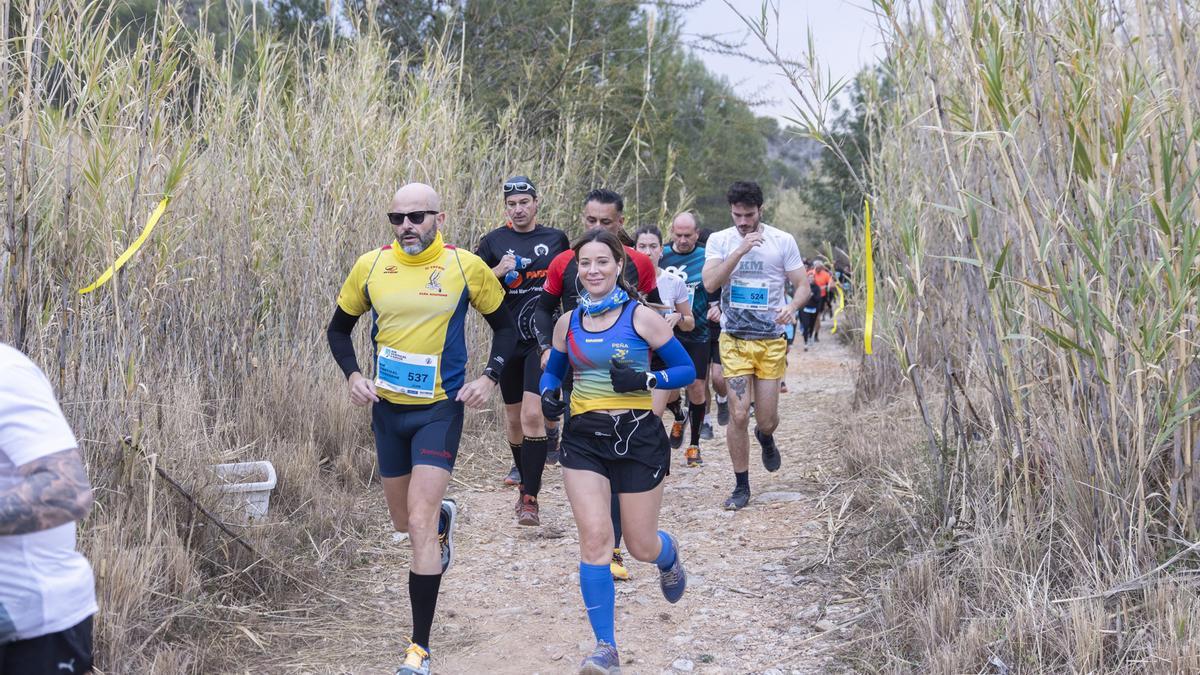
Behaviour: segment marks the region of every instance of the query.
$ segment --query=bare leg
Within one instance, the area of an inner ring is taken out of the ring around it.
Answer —
[[[737,473],[748,471],[749,441],[748,427],[751,398],[750,391],[755,378],[751,375],[742,375],[728,378],[726,382],[729,391],[730,423],[726,430],[726,437],[733,470]]]
[[[437,531],[441,505],[450,479],[450,473],[439,467],[418,464],[414,466],[407,496],[408,528],[413,555],[411,569],[415,574],[432,575],[441,573],[441,552],[437,537]]]
[[[660,555],[661,543],[658,536],[658,518],[662,500],[664,482],[660,484],[647,492],[620,494],[623,532],[627,548],[633,557],[643,562],[652,562]]]
[[[594,565],[608,565],[611,559],[613,546],[613,532],[610,512],[611,488],[608,479],[601,475],[590,471],[563,468],[564,487],[571,506],[579,535],[581,559],[586,563]]]

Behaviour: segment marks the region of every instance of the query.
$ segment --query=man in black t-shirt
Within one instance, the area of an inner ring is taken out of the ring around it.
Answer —
[[[569,239],[561,230],[537,224],[538,194],[533,182],[526,176],[515,176],[503,184],[505,209],[509,222],[485,235],[474,252],[491,268],[506,289],[505,301],[517,325],[518,344],[502,371],[499,382],[506,411],[506,433],[520,487],[516,510],[518,524],[535,526],[540,524],[538,496],[547,455],[551,445],[542,413],[538,386],[542,371],[540,362],[539,339],[534,316],[550,262],[560,253],[569,249]]]

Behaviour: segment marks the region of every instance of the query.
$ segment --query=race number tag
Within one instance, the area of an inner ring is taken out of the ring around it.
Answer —
[[[381,347],[378,356],[377,376],[375,382],[376,386],[391,391],[415,397],[426,398],[433,398],[437,372],[438,360],[437,356],[404,352],[388,347]]]
[[[769,290],[766,282],[735,282],[731,285],[730,302],[730,307],[738,309],[751,310],[767,310],[769,306]]]

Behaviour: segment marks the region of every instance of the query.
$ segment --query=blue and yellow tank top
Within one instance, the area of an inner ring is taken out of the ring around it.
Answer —
[[[613,391],[609,369],[611,358],[642,371],[648,370],[650,362],[650,347],[636,331],[632,320],[638,302],[629,301],[621,309],[621,314],[613,325],[605,330],[596,332],[589,331],[581,325],[582,310],[577,308],[572,313],[566,338],[568,356],[573,372],[573,388],[570,405],[572,415],[597,410],[651,410],[652,400],[650,391],[619,393]]]

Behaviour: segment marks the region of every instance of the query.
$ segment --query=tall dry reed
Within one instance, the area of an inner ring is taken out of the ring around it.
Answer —
[[[1197,154],[1199,17],[1194,3],[1072,2],[956,2],[922,6],[877,2],[878,15],[889,29],[887,75],[896,95],[875,107],[877,136],[869,178],[874,202],[880,356],[869,360],[858,381],[863,394],[890,390],[901,373],[913,389],[924,434],[917,445],[928,487],[920,535],[933,552],[916,565],[933,565],[940,580],[921,594],[903,573],[885,585],[884,602],[901,601],[905,611],[881,622],[892,667],[914,661],[939,672],[988,669],[990,660],[1024,671],[1186,670],[1200,668],[1200,629],[1195,581],[1200,551],[1200,466],[1197,348],[1192,338],[1200,279],[1194,270],[1200,243]],[[946,617],[919,638],[907,623],[924,615]]]
[[[190,30],[169,8],[137,39],[117,40],[109,30],[111,3],[62,0],[3,3],[0,31],[16,26],[20,34],[0,36],[0,131],[3,135],[3,213],[7,246],[0,255],[4,303],[0,336],[28,352],[48,372],[81,444],[97,493],[96,508],[81,528],[81,542],[96,571],[101,611],[97,620],[98,665],[106,672],[207,671],[224,668],[220,637],[293,592],[319,594],[323,577],[354,562],[354,541],[386,519],[381,503],[364,509],[360,502],[375,473],[368,418],[347,404],[344,383],[325,347],[324,328],[333,310],[337,289],[356,256],[393,239],[385,214],[393,190],[406,181],[426,181],[439,189],[448,215],[447,240],[470,248],[481,233],[504,222],[498,184],[513,172],[533,175],[544,193],[542,221],[565,226],[577,220],[578,201],[599,175],[623,184],[597,148],[606,147],[605,130],[566,120],[538,137],[517,136],[508,128],[487,128],[460,98],[458,66],[436,51],[417,69],[393,62],[369,27],[336,46],[281,42],[236,14],[227,49],[211,35]],[[160,468],[203,501],[210,462],[270,459],[280,474],[268,523],[244,533],[255,552],[237,547],[157,475]],[[88,296],[78,294],[137,236],[151,210],[166,195],[170,206],[145,246],[108,284]],[[496,417],[484,413],[467,421],[486,439],[495,436]],[[494,461],[501,453],[482,444],[467,455]],[[470,339],[482,346],[487,332],[474,325]],[[233,53],[250,54],[243,73]],[[359,356],[369,354],[364,334]]]

